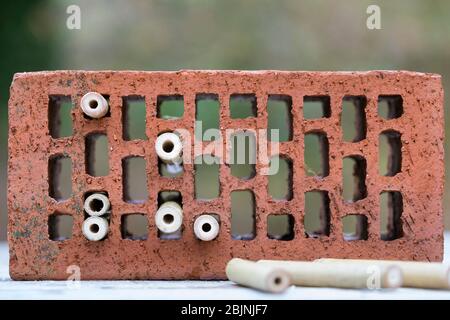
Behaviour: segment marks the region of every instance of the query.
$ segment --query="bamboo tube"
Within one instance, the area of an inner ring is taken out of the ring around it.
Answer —
[[[171,164],[175,164],[180,165],[182,161],[182,150],[183,146],[180,137],[175,133],[171,132],[167,132],[158,136],[155,142],[155,149],[158,156],[164,163]]]
[[[375,268],[368,265],[363,265],[340,263],[332,263],[334,264],[312,262],[292,261],[260,260],[258,264],[280,268],[288,272],[292,280],[292,284],[300,286],[323,287],[350,288],[365,288],[369,289],[390,288],[396,288],[401,286],[402,282],[402,274],[400,268],[390,265],[375,266]]]
[[[110,202],[107,196],[98,192],[87,197],[84,203],[84,209],[88,215],[93,216],[101,216],[107,213],[110,208]]]
[[[82,231],[84,235],[88,240],[93,241],[99,241],[105,238],[108,232],[109,228],[108,222],[105,218],[99,217],[90,217],[84,221],[82,227]]]
[[[377,260],[343,259],[330,259],[319,259],[315,262],[324,263],[341,263],[367,265],[396,265],[402,270],[404,279],[403,286],[408,287],[439,289],[450,289],[450,266],[445,264],[440,263],[405,261]]]
[[[229,280],[241,285],[257,289],[268,292],[279,293],[287,289],[291,284],[289,274],[282,270],[268,265],[259,264],[255,262],[237,258],[233,258],[228,263],[226,267],[226,273]]]
[[[80,105],[83,112],[88,116],[92,118],[101,118],[105,116],[108,112],[109,108],[107,100],[100,94],[96,92],[87,92],[81,99]]]
[[[163,203],[157,211],[155,217],[155,223],[158,229],[162,232],[167,233],[171,233],[175,232],[181,228],[183,220],[183,211],[180,205],[173,201],[168,201]]]
[[[196,237],[200,240],[205,241],[209,241],[213,240],[218,236],[220,229],[219,223],[215,217],[207,214],[203,214],[196,218],[194,225],[194,233]]]

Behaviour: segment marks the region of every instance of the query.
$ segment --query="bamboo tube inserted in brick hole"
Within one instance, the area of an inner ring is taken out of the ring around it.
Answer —
[[[226,274],[229,280],[241,285],[250,287],[264,291],[278,293],[287,289],[291,284],[290,277],[287,272],[279,268],[268,265],[264,265],[251,261],[237,258],[233,258],[228,263],[226,267]]]

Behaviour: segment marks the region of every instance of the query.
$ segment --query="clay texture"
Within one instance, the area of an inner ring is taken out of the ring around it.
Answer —
[[[58,71],[15,74],[9,102],[8,232],[11,278],[19,280],[50,279],[68,279],[67,267],[71,265],[79,265],[82,279],[225,279],[225,264],[234,257],[256,260],[262,259],[309,260],[325,257],[441,261],[443,254],[443,215],[442,203],[444,168],[443,92],[439,75],[400,71],[343,72],[221,71],[139,72],[135,71]],[[211,201],[197,201],[194,197],[194,164],[185,164],[182,177],[168,179],[159,176],[154,143],[158,134],[178,128],[189,129],[193,135],[195,116],[195,96],[199,93],[214,93],[220,97],[220,127],[223,132],[228,128],[267,128],[267,100],[269,94],[289,95],[292,99],[293,140],[280,144],[280,153],[293,160],[293,198],[289,201],[273,201],[268,194],[268,176],[260,175],[261,165],[256,164],[256,177],[245,181],[232,176],[228,166],[220,165],[220,197]],[[107,191],[111,202],[110,228],[105,241],[89,242],[80,231],[84,220],[83,204],[85,193],[97,190]],[[157,197],[160,190],[179,190],[183,198],[183,232],[181,240],[159,240],[154,218],[158,206]],[[249,241],[231,239],[230,196],[231,190],[254,190],[256,203],[256,238]],[[329,237],[307,238],[304,231],[304,192],[311,190],[329,191],[331,219]],[[401,191],[403,198],[403,237],[392,241],[381,241],[379,233],[379,192],[390,190]],[[342,99],[345,95],[366,96],[367,136],[357,144],[342,141],[340,118]],[[143,156],[146,161],[149,198],[145,203],[137,204],[123,202],[122,173],[122,159],[131,155]],[[362,155],[367,161],[367,197],[354,203],[345,203],[342,198],[342,158],[349,155]],[[304,134],[312,131],[326,132],[329,142],[329,175],[323,178],[305,176],[303,158]],[[147,140],[124,141],[122,135],[122,96],[144,95],[147,108],[146,129]],[[378,135],[389,128],[401,132],[402,170],[393,177],[380,176],[378,170]],[[72,160],[72,195],[68,200],[58,202],[49,196],[48,168],[50,156],[59,154],[69,155]],[[102,132],[108,134],[110,175],[103,177],[92,177],[85,172],[85,136],[92,132]],[[54,140],[49,133],[48,115],[49,95],[69,95],[72,100],[73,136]],[[291,213],[295,220],[295,238],[290,241],[280,241],[267,238],[267,215],[273,213]],[[134,241],[121,238],[121,215],[135,212],[148,214],[149,231],[148,240]],[[109,95],[110,115],[94,121],[85,119],[79,106],[81,97],[91,91]],[[366,241],[344,241],[341,218],[350,213],[363,213],[368,217],[369,235]],[[257,98],[257,118],[231,119],[229,113],[229,96],[236,93],[254,93]],[[157,119],[156,107],[157,95],[183,94],[185,112],[180,120]],[[198,241],[193,232],[194,219],[202,213],[214,213],[220,215],[221,227],[218,237],[212,241]],[[65,241],[50,241],[48,233],[48,216],[56,212],[71,214],[74,220],[73,237]],[[303,120],[303,99],[304,95],[330,95],[331,117],[314,120]],[[403,99],[403,115],[397,119],[385,120],[377,114],[378,95],[401,95]]]

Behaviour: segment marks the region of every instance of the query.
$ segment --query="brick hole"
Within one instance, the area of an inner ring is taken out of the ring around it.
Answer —
[[[157,232],[158,234],[158,238],[161,240],[180,240],[182,237],[183,227],[180,228],[180,229],[174,232],[170,233],[165,233],[158,230]]]
[[[111,110],[110,99],[110,95],[105,94],[101,94],[106,100],[108,103],[108,107],[109,105],[108,111],[104,117],[111,117]],[[90,101],[89,103],[90,107],[95,109],[97,106],[97,102],[95,101]],[[87,115],[83,112],[83,117],[86,119],[93,120],[97,120],[99,119],[94,119],[91,117]]]
[[[205,135],[205,132],[210,129],[220,130],[220,108],[219,99],[217,94],[196,94],[196,121],[201,121],[201,126],[200,128],[196,122],[195,130],[195,136],[198,141],[211,141],[215,140],[215,136]]]
[[[305,134],[304,143],[304,154],[305,174],[308,176],[312,176],[325,177],[329,175],[329,143],[326,134],[321,132],[311,132]]]
[[[381,223],[380,228],[381,233],[380,238],[385,241],[389,241],[397,239],[403,237],[402,222],[401,217],[403,209],[403,203],[402,194],[398,191],[385,191],[380,194],[380,219]]]
[[[392,130],[388,130],[383,132],[379,136],[379,171],[380,175],[387,176],[393,176],[400,172],[401,170],[402,155],[401,151],[402,145],[401,139],[401,135],[399,132]]]
[[[256,234],[255,207],[255,202],[254,193],[249,190],[238,190],[231,192],[231,235],[233,239],[238,240],[250,240],[255,238]]]
[[[253,178],[256,174],[256,170],[255,166],[256,162],[256,138],[254,133],[246,131],[247,132],[239,132],[235,134],[231,135],[232,144],[230,157],[231,159],[230,167],[232,175],[238,178],[246,180]]]
[[[56,95],[49,96],[48,115],[49,132],[52,138],[61,138],[68,137],[73,135],[73,121],[71,112],[72,112],[73,105],[70,96]]]
[[[401,95],[380,95],[378,98],[378,115],[383,118],[387,120],[398,118],[402,116],[403,112],[403,100]]]
[[[109,173],[109,155],[108,138],[106,134],[102,133],[91,133],[86,136],[85,141],[85,148],[86,152],[85,156],[86,170],[87,174],[94,176],[107,176]]]
[[[200,200],[211,200],[219,197],[220,192],[220,188],[219,167],[220,159],[211,155],[204,154],[206,155],[196,157],[194,164],[195,178],[194,185],[195,199]]]
[[[330,210],[329,206],[330,200],[327,191],[314,190],[305,192],[305,209],[304,224],[305,232],[307,237],[316,238],[323,236],[329,236],[330,230]]]
[[[292,189],[293,179],[292,181],[293,173],[293,168],[291,160],[284,156],[273,156],[270,161],[269,168],[270,172],[274,172],[276,173],[268,176],[268,192],[271,197],[276,200],[283,200],[288,201],[292,199],[293,195]],[[278,166],[278,170],[276,169]]]
[[[269,141],[276,141],[283,142],[292,140],[292,115],[291,111],[292,107],[292,98],[287,95],[269,95],[267,104],[268,122],[267,132]],[[271,130],[278,130],[279,134],[278,139],[272,139],[271,134]]]
[[[182,118],[184,114],[184,99],[182,95],[158,95],[157,100],[157,117],[168,120]]]
[[[63,241],[72,238],[73,230],[73,219],[72,215],[56,212],[48,217],[48,229],[49,239],[53,241]]]
[[[49,162],[48,168],[49,182],[49,196],[58,201],[62,201],[66,200],[70,198],[72,194],[72,161],[70,157],[61,154],[50,157]]]
[[[303,117],[308,120],[311,119],[328,118],[331,116],[330,97],[328,96],[304,96],[303,105]]]
[[[368,221],[366,215],[356,214],[350,214],[342,217],[343,233],[343,237],[345,241],[362,240],[368,240]]]
[[[158,207],[162,205],[164,202],[171,201],[177,202],[181,207],[182,205],[182,196],[180,192],[175,190],[163,190],[158,193],[158,200],[157,198],[158,203]]]
[[[123,200],[130,203],[143,203],[148,200],[147,176],[146,169],[146,162],[144,158],[139,156],[130,156],[123,159],[122,161],[123,177],[122,175],[123,183]]]
[[[175,190],[163,190],[158,193],[157,202],[158,200],[158,208],[164,203],[168,201],[173,201],[177,203],[183,208],[183,200],[182,195],[179,191]],[[157,235],[159,239],[164,240],[177,240],[181,239],[182,235],[183,227],[174,232],[170,233],[164,233],[157,229]],[[167,224],[173,222],[174,217],[170,215],[164,215],[164,219]]]
[[[364,198],[367,197],[367,190],[365,181],[366,175],[366,170],[367,166],[366,161],[363,157],[359,156],[349,156],[343,158],[343,197],[344,201],[349,202],[355,202]]]
[[[135,240],[146,240],[148,237],[148,218],[146,214],[140,213],[133,213],[131,214],[125,214],[121,216],[121,231],[122,239]]]
[[[95,212],[100,212],[103,208],[104,204],[101,200],[97,199],[92,200],[89,205],[91,210]],[[92,190],[85,193],[84,192],[83,201],[83,205],[87,198],[93,194],[102,194],[109,198],[109,194],[107,191],[101,190]],[[110,218],[109,215],[111,213],[112,209],[112,205],[110,202],[110,207],[106,214],[101,216],[104,218],[108,220],[108,222]],[[88,213],[84,211],[84,218],[86,219],[90,217]]]
[[[286,241],[294,239],[294,217],[290,214],[270,214],[267,218],[267,234],[268,238],[277,240],[281,240]]]
[[[365,109],[367,102],[366,97],[362,96],[345,96],[343,99],[342,104],[341,123],[343,135],[343,140],[347,142],[358,142],[366,138],[366,120]]]
[[[230,97],[230,117],[233,119],[243,119],[251,117],[257,117],[257,102],[255,94],[232,94]]]
[[[147,140],[146,131],[146,109],[145,98],[142,96],[132,95],[134,96],[127,96],[122,98],[123,102],[122,117],[123,139],[127,141],[132,140]]]

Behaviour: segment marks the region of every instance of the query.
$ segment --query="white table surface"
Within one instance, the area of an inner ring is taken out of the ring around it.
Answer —
[[[255,299],[298,299],[302,300],[317,299],[450,299],[450,291],[402,288],[393,290],[368,290],[321,288],[290,287],[284,294],[269,294],[238,286],[228,281],[82,281],[78,287],[69,286],[66,281],[12,281],[9,276],[8,269],[8,252],[6,243],[0,243],[0,299],[142,299],[222,299],[226,300]],[[450,262],[450,232],[447,232],[445,238],[445,255],[444,262]]]

